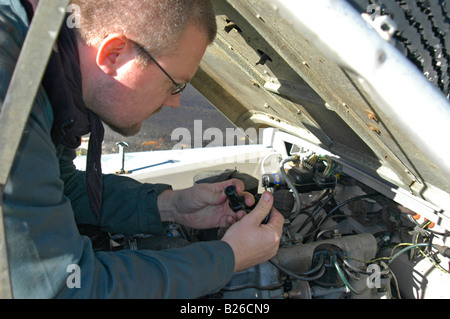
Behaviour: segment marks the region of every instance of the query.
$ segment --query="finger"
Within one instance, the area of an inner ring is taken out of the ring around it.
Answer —
[[[242,192],[241,195],[242,196],[244,197],[245,203],[246,206],[249,207],[253,206],[255,203],[255,199],[253,195],[251,193],[247,192]]]
[[[243,182],[237,179],[233,179],[222,183],[221,184],[221,185],[217,187],[220,189],[224,188],[223,189],[220,194],[224,193],[225,189],[230,186],[234,186],[236,190],[237,194],[239,194],[239,196],[243,197],[245,206],[250,207],[254,205],[255,203],[255,199],[253,195],[251,193],[244,191],[244,186]]]
[[[271,211],[273,206],[273,195],[269,192],[265,191],[262,195],[257,205],[256,206],[249,215],[252,215],[256,222],[261,223]]]
[[[238,193],[240,193],[245,190],[243,189],[245,188],[243,183],[241,180],[237,179],[230,179],[225,181],[212,184],[215,188],[214,190],[218,193],[223,193],[225,189],[229,186],[235,186]]]
[[[210,190],[212,190],[214,199],[214,203],[220,203],[224,202],[227,198],[224,191],[229,186],[235,185],[237,193],[241,193],[244,189],[244,185],[242,181],[235,179],[231,179],[225,181],[212,184],[209,184]]]
[[[220,226],[222,227],[230,227],[235,221],[235,217],[233,216],[227,215],[225,219],[225,224],[223,225]]]
[[[236,212],[234,216],[236,221],[241,220],[246,214],[246,212],[242,210],[238,211],[237,214]]]
[[[228,181],[232,182],[224,188],[224,190],[227,186],[234,185],[236,188],[237,193],[241,194],[240,193],[244,192],[245,188],[245,186],[243,182],[241,180],[237,179],[232,179]]]
[[[280,231],[282,231],[282,230],[284,223],[284,219],[283,215],[274,208],[273,208],[269,219],[267,224],[270,225],[276,229]]]
[[[201,199],[201,201],[207,204],[214,205],[220,204],[224,202],[227,198],[224,191],[228,186],[234,185],[232,180],[227,180],[227,181],[209,184],[207,183],[202,184],[198,184],[198,191],[199,191],[197,196]],[[238,183],[236,184],[243,188],[243,186]]]
[[[234,185],[236,188],[237,193],[244,197],[246,206],[249,207],[253,206],[255,204],[255,200],[254,196],[250,193],[245,191],[245,186],[243,182],[241,180],[237,179],[236,179],[229,180],[233,183],[231,184],[226,186]]]
[[[233,211],[233,215],[225,215],[219,222],[219,227],[229,227],[235,223],[243,218],[246,214],[247,213],[242,210],[235,213]]]
[[[222,227],[228,227],[240,220],[246,215],[246,212],[242,210],[241,210],[237,212],[233,212],[232,215],[228,214],[229,215],[225,215],[225,220],[227,224],[224,226],[219,226]]]

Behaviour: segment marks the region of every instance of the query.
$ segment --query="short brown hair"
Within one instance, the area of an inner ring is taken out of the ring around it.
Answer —
[[[79,34],[88,45],[96,44],[109,34],[116,33],[121,33],[134,41],[139,43],[152,53],[154,57],[163,54],[169,54],[171,49],[175,49],[177,43],[187,25],[193,24],[204,30],[210,44],[215,40],[217,29],[214,11],[210,0],[72,0],[71,3],[79,6],[80,10],[81,29],[78,30]]]

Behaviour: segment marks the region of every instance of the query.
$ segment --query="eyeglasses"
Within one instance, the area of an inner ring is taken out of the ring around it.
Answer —
[[[178,83],[175,81],[173,79],[162,67],[152,56],[145,48],[138,43],[132,40],[128,40],[135,45],[140,52],[147,56],[150,60],[154,62],[159,69],[172,81],[174,85],[170,92],[171,95],[175,95],[180,93],[183,92],[187,85],[187,83]]]

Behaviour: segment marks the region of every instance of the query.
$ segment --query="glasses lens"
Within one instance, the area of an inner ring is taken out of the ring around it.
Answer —
[[[183,92],[187,85],[186,83],[180,83],[182,84],[177,84],[177,85],[173,87],[171,94],[174,95],[178,94],[182,92]]]

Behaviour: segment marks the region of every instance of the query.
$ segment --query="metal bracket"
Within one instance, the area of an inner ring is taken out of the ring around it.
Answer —
[[[369,25],[371,27],[385,40],[389,42],[390,42],[395,33],[397,29],[397,25],[396,24],[389,16],[385,15],[376,17],[373,21],[370,15],[364,13],[360,15],[362,16],[362,17]]]
[[[63,22],[70,0],[53,0],[51,1],[40,1],[29,29],[2,107],[0,115],[0,299],[8,299],[13,297],[10,275],[3,214],[3,200],[4,188],[8,179],[25,127],[52,51]]]
[[[381,7],[376,4],[370,4],[367,9],[367,13],[362,13],[361,15],[364,20],[368,23],[369,27],[373,28],[383,39],[389,42],[392,38],[397,30],[397,26],[394,20],[390,16],[381,14]]]

